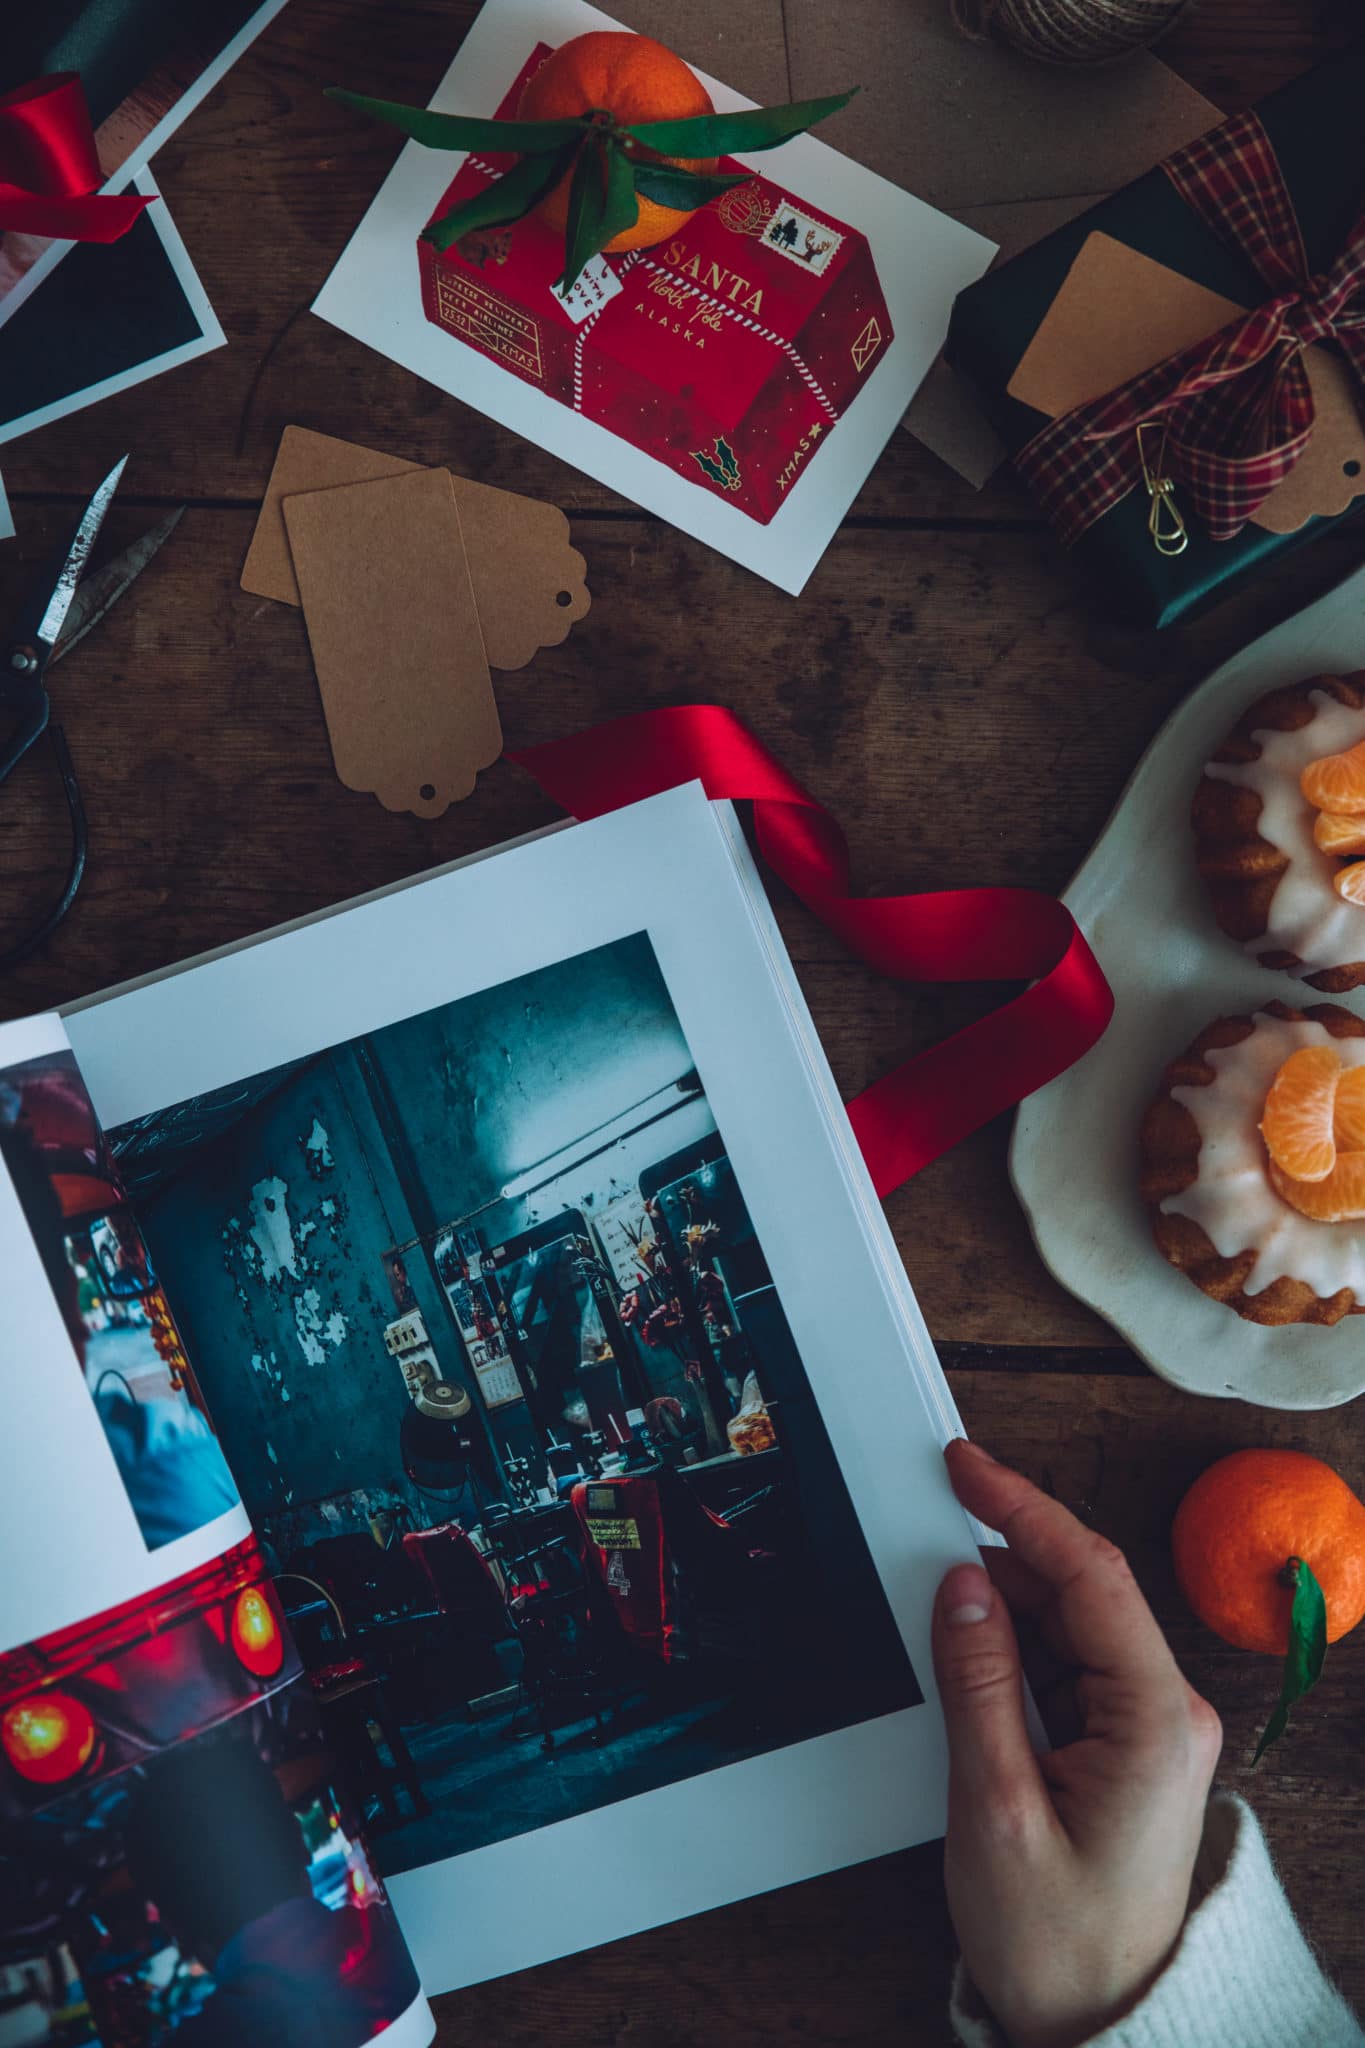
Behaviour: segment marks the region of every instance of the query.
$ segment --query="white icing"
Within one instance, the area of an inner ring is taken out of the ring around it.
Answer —
[[[1207,776],[1254,790],[1262,798],[1258,832],[1288,858],[1289,863],[1272,896],[1265,935],[1249,944],[1253,952],[1281,949],[1298,957],[1311,972],[1365,960],[1365,908],[1344,902],[1332,885],[1340,862],[1319,848],[1312,835],[1316,811],[1300,791],[1300,774],[1311,762],[1346,750],[1365,737],[1365,710],[1346,707],[1322,691],[1310,693],[1318,714],[1297,732],[1258,730],[1252,736],[1261,749],[1259,759],[1250,764],[1207,763]]]
[[[1335,1039],[1316,1021],[1288,1022],[1257,1011],[1251,1036],[1233,1046],[1209,1051],[1204,1056],[1217,1074],[1210,1085],[1173,1088],[1171,1097],[1190,1112],[1201,1134],[1197,1177],[1190,1187],[1162,1202],[1162,1213],[1186,1215],[1203,1227],[1219,1256],[1230,1258],[1254,1246],[1259,1254],[1243,1290],[1256,1295],[1278,1278],[1289,1276],[1306,1282],[1320,1298],[1347,1287],[1365,1301],[1365,1220],[1327,1223],[1304,1217],[1276,1194],[1267,1174],[1265,1147],[1259,1129],[1269,1088],[1285,1059],[1305,1044],[1331,1044],[1345,1068],[1365,1065],[1365,1038]]]

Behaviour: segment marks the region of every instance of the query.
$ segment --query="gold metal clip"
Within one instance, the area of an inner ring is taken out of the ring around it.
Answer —
[[[1144,421],[1136,429],[1138,448],[1146,486],[1152,502],[1147,527],[1157,552],[1166,557],[1174,557],[1183,553],[1188,545],[1189,535],[1175,499],[1174,481],[1163,473],[1166,432],[1165,423]],[[1155,457],[1150,456],[1144,435],[1160,435]]]

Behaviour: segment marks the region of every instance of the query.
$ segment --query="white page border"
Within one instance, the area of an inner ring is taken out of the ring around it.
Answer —
[[[926,1704],[736,1763],[389,1880],[424,1986],[434,1994],[937,1835],[945,1822],[946,1753],[929,1645],[930,1596],[945,1568],[976,1556],[971,1530],[949,1487],[939,1451],[956,1418],[934,1398],[932,1349],[900,1275],[900,1299],[849,1185],[858,1174],[874,1207],[866,1172],[835,1138],[813,1060],[794,1035],[786,1000],[757,936],[726,824],[734,815],[691,784],[574,829],[432,879],[92,1004],[67,1018],[70,1035],[101,1120],[117,1124],[645,928],[698,1067]],[[639,911],[621,901],[620,874],[644,871],[663,845],[689,876],[688,891]],[[432,937],[459,931],[460,959]],[[395,956],[405,960],[400,995],[389,973]]]
[[[772,150],[739,159],[864,231],[871,246],[896,337],[820,452],[817,463],[765,527],[598,424],[549,397],[427,321],[421,302],[415,238],[465,157],[408,142],[314,303],[317,315],[791,593],[801,592],[945,341],[953,298],[986,270],[997,245],[820,142],[803,134]],[[623,26],[582,0],[487,0],[430,102],[438,110],[488,115],[502,98],[537,41],[556,45],[577,34]],[[697,72],[722,112],[754,105],[702,71]]]
[[[0,1166],[0,1410],[4,1415],[4,1491],[0,1498],[0,1544],[10,1565],[0,1585],[0,1654],[166,1584],[212,1559],[252,1533],[241,1504],[178,1539],[152,1550],[145,1542],[15,1190]],[[72,1049],[60,1017],[48,1013],[0,1026],[0,1076],[26,1062]]]

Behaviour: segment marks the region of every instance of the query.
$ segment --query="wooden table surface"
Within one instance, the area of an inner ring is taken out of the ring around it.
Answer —
[[[0,604],[113,459],[133,451],[109,530],[120,545],[166,505],[189,503],[180,530],[142,582],[56,674],[53,691],[80,767],[94,834],[90,876],[57,940],[0,989],[6,1017],[53,1004],[537,826],[551,811],[528,778],[502,763],[436,824],[390,814],[334,779],[300,614],[241,592],[239,571],[281,428],[300,423],[550,498],[566,508],[589,566],[594,608],[566,644],[496,682],[509,744],[536,742],[630,709],[708,696],[733,705],[851,829],[858,885],[870,891],[1011,882],[1058,891],[1090,845],[1145,743],[1201,673],[1337,580],[1362,554],[1359,527],[1279,564],[1194,626],[1156,637],[1111,626],[1008,480],[975,494],[899,430],[800,600],[791,599],[321,323],[307,309],[394,155],[394,138],[318,98],[316,86],[339,78],[396,99],[427,97],[475,9],[469,0],[296,0],[158,158],[160,185],[229,336],[228,349],[0,451],[20,536],[0,551]],[[1272,1664],[1228,1650],[1191,1620],[1173,1587],[1166,1536],[1179,1494],[1209,1459],[1239,1445],[1288,1445],[1322,1455],[1365,1492],[1360,1409],[1290,1415],[1184,1397],[1153,1376],[1042,1269],[1007,1185],[1003,1120],[891,1197],[889,1214],[969,1429],[1125,1546],[1191,1680],[1216,1703],[1228,1731],[1222,1779],[1254,1796],[1304,1921],[1353,1998],[1365,2003],[1364,1629],[1332,1652],[1321,1687],[1253,1780],[1246,1761],[1277,1680]],[[443,2040],[606,2048],[756,2048],[763,2043],[943,2044],[950,1942],[935,1844],[439,2001]],[[1001,991],[897,988],[857,966],[791,901],[778,902],[783,927],[839,1081],[848,1093],[997,1000]],[[1166,51],[1182,74],[1227,110],[1248,103],[1346,39],[1354,9],[1299,0],[1205,0]],[[0,875],[49,885],[65,855],[59,800],[36,753],[0,801]],[[778,96],[787,85],[746,60],[741,0],[725,53],[693,52],[742,89]]]

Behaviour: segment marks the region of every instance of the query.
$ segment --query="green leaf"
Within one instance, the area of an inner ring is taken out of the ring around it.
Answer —
[[[609,137],[604,145],[606,189],[605,196],[604,243],[637,224],[639,215],[638,190],[633,166],[621,144]]]
[[[679,167],[636,160],[634,164],[634,187],[641,197],[680,211],[695,210],[736,185],[752,182],[752,174],[745,173],[708,175],[692,172]]]
[[[357,111],[392,125],[425,146],[448,150],[488,150],[499,153],[539,154],[560,148],[580,138],[590,124],[586,119],[521,122],[448,114],[365,96],[337,88],[326,88],[327,96]]]
[[[1301,1559],[1289,1559],[1288,1568],[1296,1572],[1295,1589],[1290,1618],[1288,1647],[1280,1698],[1261,1737],[1252,1764],[1257,1764],[1269,1746],[1285,1732],[1290,1708],[1313,1688],[1321,1673],[1326,1647],[1326,1617],[1324,1595],[1308,1563]]]
[[[716,157],[740,151],[759,151],[771,148],[839,110],[853,98],[856,88],[851,92],[784,105],[726,114],[714,114],[626,126],[621,132],[663,155],[694,159]]]
[[[555,286],[566,298],[587,261],[620,232],[638,219],[638,206],[629,162],[620,148],[599,131],[591,136],[578,155],[570,188],[564,269]]]
[[[582,148],[576,161],[570,189],[566,229],[564,268],[555,287],[566,296],[589,257],[602,246],[601,226],[605,209],[605,184],[600,143],[595,137]]]
[[[542,155],[527,156],[490,186],[467,199],[423,230],[420,238],[443,251],[474,229],[502,225],[521,220],[553,187],[568,168],[579,145],[576,141],[548,158]]]

